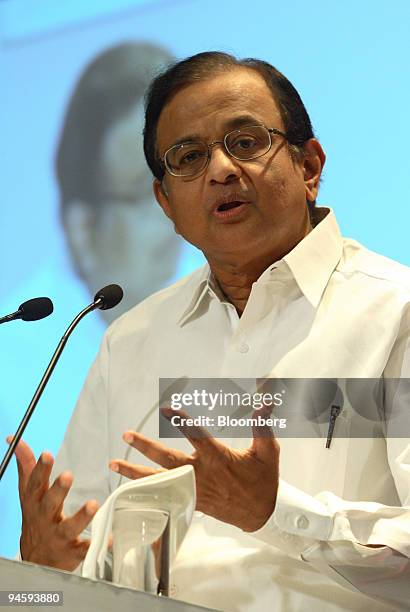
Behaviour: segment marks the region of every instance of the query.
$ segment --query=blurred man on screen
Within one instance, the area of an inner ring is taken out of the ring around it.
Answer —
[[[156,205],[152,192],[150,175],[144,159],[142,143],[144,116],[143,98],[149,83],[155,73],[172,60],[170,53],[157,45],[139,42],[127,42],[104,50],[87,65],[76,85],[65,114],[56,157],[56,171],[60,194],[61,216],[71,256],[77,272],[93,296],[97,290],[115,280],[125,288],[124,299],[117,312],[100,311],[108,322],[175,278],[182,243],[173,226]]]

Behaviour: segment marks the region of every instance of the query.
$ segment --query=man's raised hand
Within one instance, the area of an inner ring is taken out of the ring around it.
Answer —
[[[93,500],[86,502],[72,517],[65,517],[63,513],[63,504],[73,482],[73,478],[70,472],[63,472],[49,487],[49,479],[54,461],[52,455],[44,451],[37,462],[31,448],[25,443],[20,441],[15,452],[17,462],[19,479],[19,491],[22,514],[22,532],[20,542],[22,559],[31,562],[70,571],[74,570],[84,559],[91,541],[79,537],[81,533],[90,522],[98,509],[98,503]],[[6,440],[10,443],[11,437]]]
[[[254,428],[252,445],[248,449],[242,450],[232,449],[211,436],[203,428],[183,426],[179,428],[195,449],[191,455],[167,447],[161,443],[150,439],[137,432],[127,431],[123,436],[125,441],[163,468],[169,469],[185,465],[193,465],[195,472],[197,495],[197,509],[217,519],[234,525],[245,531],[252,532],[263,526],[275,508],[279,477],[279,445],[269,428]],[[140,478],[163,470],[134,464],[121,460],[112,460],[109,465],[111,469],[131,479]],[[162,409],[164,416],[171,417],[174,411]],[[179,411],[180,416],[189,416]]]

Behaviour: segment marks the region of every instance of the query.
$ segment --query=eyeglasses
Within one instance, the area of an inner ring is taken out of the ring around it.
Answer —
[[[225,135],[222,141],[214,141],[209,144],[199,141],[189,141],[177,144],[168,149],[160,160],[171,175],[178,177],[185,177],[199,175],[207,166],[211,158],[212,147],[218,144],[222,144],[229,155],[235,159],[242,161],[252,160],[262,156],[270,150],[272,145],[272,135],[278,135],[287,138],[286,134],[275,128],[268,128],[262,125],[249,125],[230,132]]]

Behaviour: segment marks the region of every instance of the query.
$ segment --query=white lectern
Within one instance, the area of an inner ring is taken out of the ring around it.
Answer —
[[[160,597],[131,589],[115,586],[107,581],[90,580],[65,571],[61,571],[29,563],[5,559],[0,557],[0,591],[58,591],[63,593],[63,605],[43,604],[25,604],[29,609],[44,612],[51,610],[58,612],[169,612],[205,612],[210,609],[182,602],[165,597]],[[0,610],[6,604],[0,602]]]

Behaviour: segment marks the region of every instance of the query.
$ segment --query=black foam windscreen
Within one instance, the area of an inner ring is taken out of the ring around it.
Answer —
[[[115,284],[111,284],[103,288],[97,292],[94,298],[94,303],[101,299],[101,303],[97,307],[103,310],[110,309],[114,307],[119,304],[123,297],[123,291],[120,286]]]
[[[18,310],[21,314],[20,318],[25,321],[32,321],[41,319],[50,315],[53,311],[53,304],[51,300],[47,297],[41,297],[39,298],[34,298],[27,301],[20,305]]]

